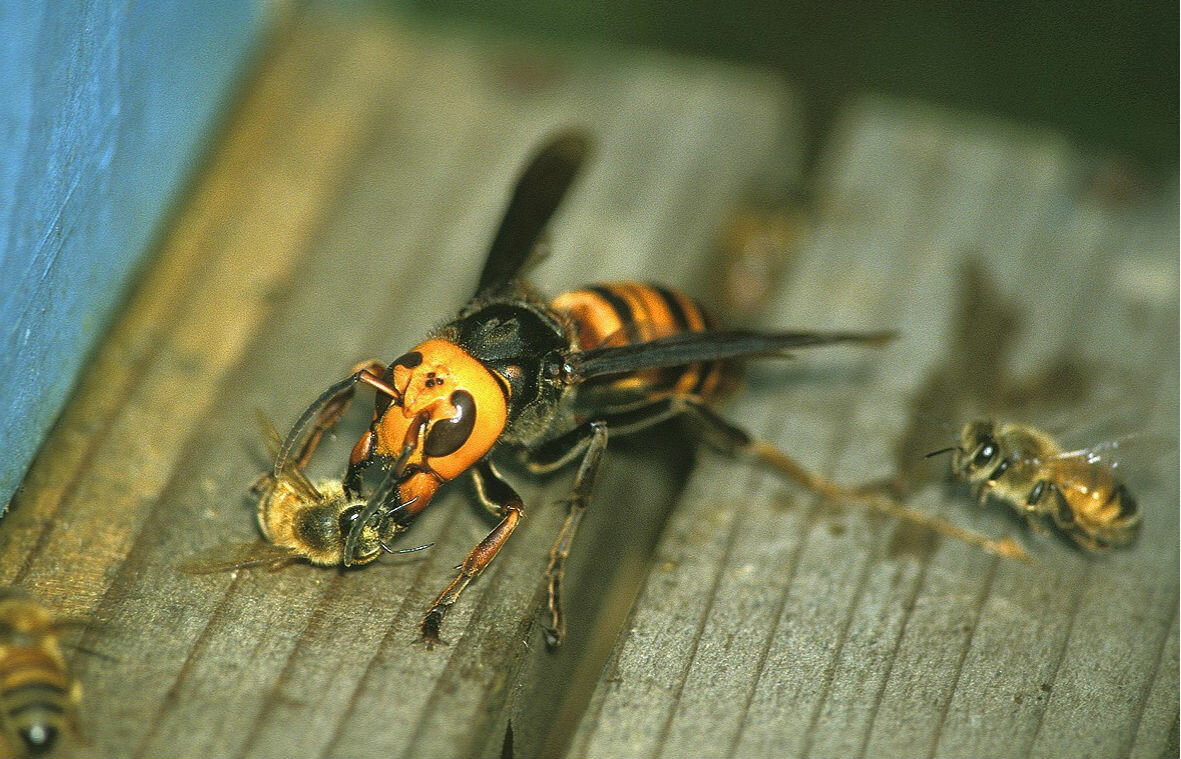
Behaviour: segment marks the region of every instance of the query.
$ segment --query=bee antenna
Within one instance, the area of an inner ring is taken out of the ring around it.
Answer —
[[[925,454],[925,458],[931,458],[935,456],[954,451],[956,450],[956,446],[952,446],[934,451],[929,453]]]
[[[434,543],[423,544],[413,548],[399,549],[392,549],[383,542],[379,542],[381,547],[385,552],[392,554],[406,554],[421,551],[432,547]]]

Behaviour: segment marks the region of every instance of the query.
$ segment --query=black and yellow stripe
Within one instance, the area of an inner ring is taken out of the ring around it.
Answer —
[[[559,295],[552,302],[552,307],[566,317],[572,325],[577,349],[586,350],[639,344],[688,332],[702,332],[716,328],[714,320],[700,304],[681,292],[659,286],[636,282],[615,282],[593,285]],[[648,369],[591,380],[595,394],[613,396],[607,400],[621,405],[645,400],[654,401],[674,395],[693,396],[709,402],[723,395],[733,384],[730,380],[737,372],[734,363],[722,361],[708,361],[655,369]]]
[[[41,755],[50,750],[62,733],[76,727],[76,705],[82,693],[77,681],[69,674],[58,640],[59,625],[42,605],[16,591],[0,590],[0,725],[11,752],[21,755]]]
[[[19,739],[25,751],[35,754],[48,750],[66,727],[71,700],[71,683],[64,671],[63,663],[45,651],[37,648],[10,647],[0,662],[0,712],[8,732]]]

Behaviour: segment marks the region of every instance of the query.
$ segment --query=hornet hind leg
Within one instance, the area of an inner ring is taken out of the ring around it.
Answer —
[[[738,457],[757,461],[774,469],[803,487],[830,499],[846,500],[862,504],[893,518],[917,524],[940,534],[971,544],[998,555],[1029,561],[1029,557],[1017,543],[1009,538],[994,540],[905,506],[895,500],[869,490],[842,486],[812,472],[781,450],[766,441],[758,440],[723,418],[696,398],[681,398],[680,402],[686,414],[694,419],[706,433],[707,441],[722,452]]]

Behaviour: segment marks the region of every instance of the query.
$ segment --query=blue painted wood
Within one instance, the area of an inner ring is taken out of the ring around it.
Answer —
[[[0,3],[0,216],[0,515],[5,511],[38,446],[64,404],[83,363],[122,300],[131,276],[143,261],[164,217],[213,134],[212,130],[262,38],[266,16],[262,0],[209,0],[198,5],[178,0],[129,3],[122,0]]]

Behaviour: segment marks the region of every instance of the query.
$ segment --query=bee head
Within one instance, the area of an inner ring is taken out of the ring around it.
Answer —
[[[1000,447],[997,440],[995,426],[992,421],[974,421],[965,425],[959,436],[959,444],[953,451],[953,470],[957,475],[972,481],[987,478],[994,468],[1000,456]]]
[[[940,449],[927,454],[927,458],[947,453],[953,453],[952,470],[955,476],[973,482],[985,479],[993,472],[1000,455],[1000,447],[998,442],[994,423],[990,421],[974,421],[965,425],[956,437],[956,445]]]
[[[366,501],[357,501],[339,513],[332,539],[340,557],[339,562],[349,566],[357,566],[369,564],[377,559],[384,547],[384,540],[390,538],[405,527],[391,523],[387,520],[370,520],[360,527],[355,538],[356,543],[351,556],[346,556],[346,541],[360,519],[366,506]]]

